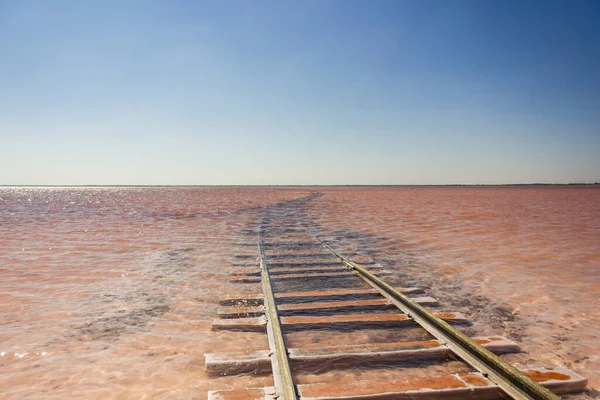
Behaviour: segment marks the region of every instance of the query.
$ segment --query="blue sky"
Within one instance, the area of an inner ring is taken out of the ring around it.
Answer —
[[[600,1],[505,0],[374,1],[60,1],[0,0],[0,184],[398,184],[600,182]]]

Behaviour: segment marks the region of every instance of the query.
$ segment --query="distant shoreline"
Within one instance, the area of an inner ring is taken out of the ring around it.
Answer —
[[[276,185],[159,185],[102,185],[20,185],[0,184],[0,187],[15,188],[21,188],[44,187],[52,188],[65,187],[69,188],[106,187],[130,187],[151,188],[155,187],[160,188],[211,187],[224,187],[246,187],[250,188],[257,187],[271,188],[318,187],[501,187],[524,186],[600,186],[600,181],[593,183],[519,183],[497,184],[397,184],[335,184],[327,185],[323,184],[305,185],[290,185],[286,184]]]

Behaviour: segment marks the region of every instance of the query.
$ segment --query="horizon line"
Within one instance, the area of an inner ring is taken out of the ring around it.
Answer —
[[[456,184],[257,184],[187,184],[66,184],[62,185],[52,184],[28,184],[26,185],[0,184],[0,187],[14,188],[23,187],[104,187],[415,187],[476,186],[600,186],[600,182],[581,182],[559,183],[508,183],[494,184],[478,183]]]

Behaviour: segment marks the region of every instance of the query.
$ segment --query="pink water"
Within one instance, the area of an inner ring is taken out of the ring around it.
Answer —
[[[204,370],[203,353],[266,347],[265,335],[235,335],[211,332],[210,324],[216,313],[218,296],[236,289],[225,281],[236,261],[233,255],[249,251],[238,244],[253,240],[260,216],[271,207],[288,207],[289,201],[318,191],[320,195],[297,207],[303,224],[349,249],[364,253],[395,272],[392,282],[423,286],[442,302],[472,319],[477,334],[504,334],[520,341],[527,353],[506,357],[521,366],[566,366],[589,378],[591,388],[600,389],[600,342],[597,331],[600,324],[600,313],[597,301],[600,290],[600,189],[588,187],[404,187],[392,188],[0,188],[0,305],[0,398],[205,398],[208,389],[271,385],[269,376],[209,377]]]

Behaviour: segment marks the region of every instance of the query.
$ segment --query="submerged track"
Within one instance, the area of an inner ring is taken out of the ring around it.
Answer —
[[[530,368],[519,370],[496,354],[519,352],[519,345],[501,336],[470,338],[458,327],[469,323],[459,312],[430,311],[427,306],[435,306],[438,302],[430,297],[413,297],[421,291],[417,288],[394,288],[380,278],[390,272],[374,262],[356,253],[343,255],[333,242],[321,239],[302,223],[295,214],[289,212],[277,218],[265,218],[261,225],[257,244],[246,243],[245,248],[256,252],[237,255],[238,260],[257,260],[246,264],[230,278],[233,284],[261,285],[262,293],[231,295],[220,300],[219,318],[214,321],[212,330],[254,331],[267,333],[269,350],[232,353],[206,354],[206,367],[213,374],[253,373],[268,370],[273,374],[274,387],[245,388],[209,391],[209,400],[276,399],[328,399],[489,399],[504,398],[546,400],[559,399],[558,394],[585,390],[586,380],[572,371],[561,368],[546,369]],[[394,363],[421,360],[430,364],[438,359],[442,363],[450,358],[458,358],[470,366],[472,370],[439,375],[336,382],[312,382],[299,384],[293,380],[307,371],[316,376],[332,370],[352,368],[374,369],[394,367]],[[423,340],[378,340],[358,343],[326,345],[321,347],[287,348],[286,336],[298,332],[315,332],[318,340],[335,331],[385,330],[392,339],[397,332],[407,328],[424,330],[431,336]]]

